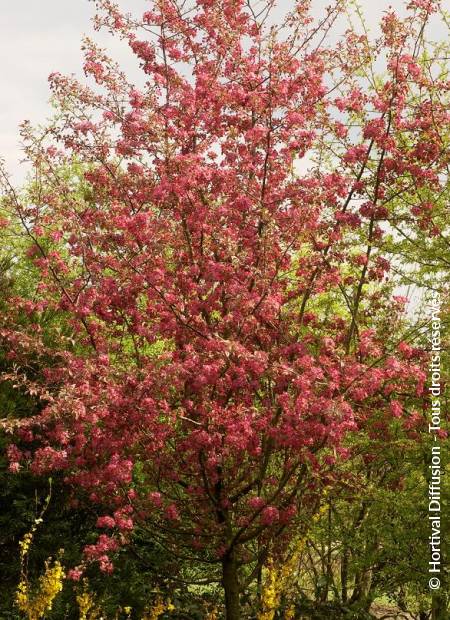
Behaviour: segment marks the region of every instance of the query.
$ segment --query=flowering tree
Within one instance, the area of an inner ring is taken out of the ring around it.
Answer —
[[[60,362],[47,370],[45,385],[33,385],[45,404],[40,414],[20,423],[21,444],[9,448],[12,469],[28,463],[37,474],[62,469],[67,483],[83,490],[99,511],[98,527],[107,531],[85,550],[87,560],[98,560],[103,571],[112,571],[111,555],[129,539],[135,526],[148,528],[155,540],[182,561],[195,561],[198,583],[220,582],[224,589],[227,620],[241,618],[241,593],[258,578],[269,555],[283,552],[318,508],[323,490],[340,474],[336,464],[350,455],[345,445],[346,434],[368,425],[388,437],[391,423],[403,424],[410,433],[423,419],[405,406],[404,391],[422,393],[424,379],[419,352],[407,343],[413,334],[391,334],[389,319],[403,310],[403,299],[389,296],[393,285],[383,239],[395,221],[398,197],[407,196],[413,215],[427,213],[423,226],[438,236],[430,196],[440,191],[448,159],[442,137],[448,118],[444,98],[449,86],[445,76],[434,71],[425,36],[427,22],[440,7],[433,0],[412,0],[404,21],[389,11],[382,20],[382,35],[374,42],[352,29],[330,44],[327,38],[346,12],[340,1],[317,22],[310,17],[308,2],[295,2],[281,25],[274,25],[273,0],[263,4],[240,0],[155,0],[139,21],[123,13],[110,0],[98,0],[98,22],[128,43],[145,76],[141,85],[130,84],[119,68],[91,41],[84,41],[87,85],[55,73],[49,78],[59,113],[43,134],[24,126],[27,153],[36,176],[24,196],[15,192],[4,174],[5,207],[20,220],[41,278],[34,299],[16,299],[16,309],[31,316],[60,311],[79,343],[52,353]],[[38,334],[4,326],[1,334],[17,364],[32,346],[43,347]],[[381,62],[386,67],[383,77],[374,72]],[[22,443],[35,443],[30,453]]]

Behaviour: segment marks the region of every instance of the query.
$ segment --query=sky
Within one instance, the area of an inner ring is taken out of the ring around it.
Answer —
[[[106,33],[93,32],[91,21],[94,11],[94,4],[88,0],[0,0],[0,61],[2,69],[0,73],[0,93],[2,93],[0,109],[0,156],[5,159],[8,168],[14,179],[21,180],[24,168],[18,164],[21,158],[19,124],[27,119],[33,124],[42,123],[51,114],[47,76],[54,71],[81,76],[82,58],[80,48],[82,35],[91,36],[102,45],[107,47],[125,70],[133,72],[132,58],[122,43],[115,41]],[[404,0],[359,0],[369,22],[374,28],[383,11],[390,5],[400,9]],[[136,14],[142,13],[151,4],[151,0],[117,0],[122,8]],[[312,0],[313,12],[319,16],[331,0]],[[294,0],[279,0],[280,7],[288,8]]]

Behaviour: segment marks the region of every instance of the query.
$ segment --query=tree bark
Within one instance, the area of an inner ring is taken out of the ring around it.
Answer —
[[[226,620],[241,620],[240,605],[240,595],[236,561],[234,551],[230,550],[224,557],[222,563],[222,584],[224,589],[225,601]]]
[[[446,596],[444,592],[440,593],[434,593],[432,596],[432,601],[431,620],[448,620],[449,616],[447,610],[448,609],[447,605]]]
[[[372,602],[371,593],[372,589],[373,573],[372,568],[365,568],[355,577],[355,588],[351,597],[350,604],[359,603],[363,604],[363,607],[367,612]]]
[[[341,563],[341,598],[344,605],[348,602],[348,573],[349,555],[349,551],[347,547],[344,547]]]

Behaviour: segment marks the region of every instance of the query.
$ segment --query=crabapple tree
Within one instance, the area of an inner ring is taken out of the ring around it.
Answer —
[[[440,191],[448,159],[442,137],[448,118],[445,101],[449,81],[432,63],[439,51],[426,43],[427,24],[440,7],[434,0],[411,0],[405,19],[390,11],[384,15],[378,40],[371,41],[355,27],[339,34],[348,7],[339,1],[317,20],[312,18],[308,1],[292,2],[288,14],[277,24],[274,0],[261,3],[241,0],[154,0],[140,19],[124,13],[110,0],[98,0],[96,26],[108,29],[129,46],[141,69],[142,83],[132,85],[125,74],[91,39],[84,42],[86,83],[55,73],[49,77],[57,114],[44,131],[22,126],[26,151],[34,176],[25,193],[16,192],[3,173],[5,209],[19,219],[40,278],[35,296],[15,299],[15,311],[31,315],[59,311],[78,344],[58,347],[43,384],[32,387],[44,400],[40,414],[19,423],[19,442],[9,449],[12,469],[29,466],[36,474],[62,470],[66,483],[97,507],[100,533],[97,543],[85,548],[86,561],[98,561],[105,572],[113,570],[113,554],[132,537],[135,527],[145,528],[162,547],[195,567],[195,583],[222,583],[227,620],[242,618],[242,595],[259,578],[267,557],[283,554],[320,505],[321,493],[339,477],[339,463],[350,456],[345,437],[368,424],[388,438],[390,423],[404,424],[411,433],[423,418],[408,408],[404,392],[421,395],[425,378],[420,353],[409,343],[414,333],[392,333],[389,322],[403,310],[404,300],[391,294],[395,282],[383,241],[397,219],[396,206],[403,195],[411,208],[410,227],[414,230],[417,216],[431,235],[439,236],[432,196]],[[40,335],[10,325],[0,333],[18,363]],[[71,570],[76,580],[83,566]]]

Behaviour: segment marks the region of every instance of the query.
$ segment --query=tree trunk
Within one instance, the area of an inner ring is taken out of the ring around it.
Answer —
[[[432,611],[431,616],[432,620],[448,620],[446,596],[443,591],[442,593],[434,593],[432,596]]]
[[[357,574],[355,581],[355,588],[351,597],[350,602],[351,604],[358,603],[362,604],[364,609],[368,611],[372,602],[371,592],[372,590],[373,572],[372,568],[368,568]]]
[[[348,573],[349,555],[349,551],[347,547],[345,547],[342,555],[341,566],[341,598],[344,605],[348,602]]]
[[[222,583],[224,590],[225,600],[226,620],[241,620],[240,607],[240,599],[239,586],[236,562],[234,552],[230,551],[224,556],[222,563]]]

